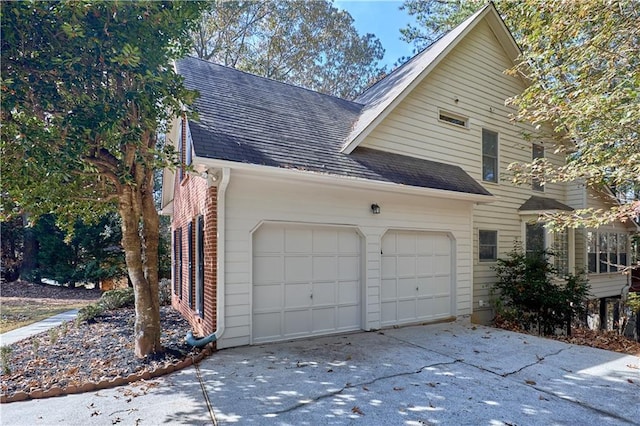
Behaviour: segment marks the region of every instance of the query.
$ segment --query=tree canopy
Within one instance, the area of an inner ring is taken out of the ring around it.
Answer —
[[[384,54],[381,43],[373,34],[359,35],[348,12],[339,10],[326,0],[316,1],[295,0],[291,1],[269,0],[260,2],[250,1],[215,1],[203,16],[198,28],[193,34],[195,50],[198,57],[255,74],[344,98],[350,98],[356,95],[385,70],[377,64]]]
[[[531,83],[525,92],[506,101],[518,107],[518,113],[513,119],[530,122],[540,126],[542,137],[553,145],[553,149],[566,155],[567,163],[559,168],[543,160],[532,164],[514,164],[510,166],[515,183],[529,182],[532,177],[544,182],[579,181],[603,194],[616,194],[610,198],[612,207],[607,210],[586,209],[551,219],[557,225],[582,226],[596,226],[616,220],[638,219],[640,212],[640,145],[638,132],[640,128],[640,4],[633,0],[610,2],[591,0],[575,2],[525,0],[517,2],[499,0],[496,5],[523,51],[519,63],[509,72],[521,75]],[[403,7],[415,16],[420,26],[404,28],[402,32],[405,40],[424,47],[482,6],[484,2],[476,0],[463,0],[451,2],[406,0]]]
[[[136,295],[135,352],[140,357],[161,350],[158,293],[158,215],[153,202],[153,174],[156,167],[172,161],[172,153],[157,149],[156,132],[194,98],[194,93],[187,91],[171,65],[171,60],[187,53],[190,47],[190,34],[203,6],[198,2],[114,1],[66,1],[46,2],[6,2],[2,8],[2,82],[2,135],[0,149],[2,156],[2,219],[27,211],[34,219],[43,214],[51,213],[73,225],[77,216],[96,217],[107,211],[117,210],[121,218],[122,240],[127,268]]]

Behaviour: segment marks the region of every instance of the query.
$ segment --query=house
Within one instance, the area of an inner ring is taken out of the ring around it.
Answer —
[[[562,249],[554,261],[568,272],[596,261],[592,282],[595,297],[617,296],[626,281],[602,256],[612,256],[626,262],[627,229],[619,223],[596,231],[551,233],[536,222],[541,212],[573,209],[592,202],[581,186],[558,184],[515,186],[503,178],[508,163],[544,156],[559,163],[564,159],[523,138],[523,132],[535,129],[510,122],[505,99],[524,90],[524,81],[504,73],[519,55],[518,47],[491,3],[350,102],[193,58],[182,59],[175,66],[189,88],[198,89],[197,119],[175,120],[168,136],[188,168],[164,171],[162,212],[172,216],[173,244],[173,305],[189,319],[197,335],[214,334],[219,348],[465,317],[484,323],[492,318],[489,292],[496,258],[510,251],[515,241],[521,241],[530,250],[554,244]]]

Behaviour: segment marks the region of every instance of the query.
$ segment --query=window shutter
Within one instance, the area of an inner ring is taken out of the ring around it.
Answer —
[[[188,262],[188,303],[193,310],[194,306],[193,289],[194,281],[193,283],[194,275],[193,262],[194,242],[193,223],[191,220],[188,224]]]
[[[196,288],[196,311],[200,317],[204,318],[204,221],[203,216],[199,215],[197,219],[196,227],[197,239],[197,265]]]

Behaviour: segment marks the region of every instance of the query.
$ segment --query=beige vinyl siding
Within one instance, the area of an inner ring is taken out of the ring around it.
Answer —
[[[389,229],[445,233],[453,239],[456,267],[454,271],[454,314],[459,316],[471,314],[472,277],[471,244],[471,223],[472,203],[420,196],[320,184],[245,173],[233,170],[226,193],[225,252],[225,293],[226,329],[218,344],[219,348],[250,344],[251,337],[252,287],[252,233],[262,223],[271,221],[312,224],[322,224],[355,227],[361,236],[362,250],[362,281],[361,285],[362,329],[380,329],[381,238]],[[380,215],[371,214],[370,205],[374,202],[381,206]]]
[[[532,144],[523,138],[523,131],[534,133],[533,127],[511,122],[508,116],[516,111],[505,105],[505,100],[525,89],[522,80],[503,73],[512,65],[487,23],[482,22],[446,57],[364,141],[362,145],[378,149],[460,166],[498,198],[494,203],[475,206],[473,218],[473,264],[474,276],[473,311],[489,310],[488,305],[480,309],[478,301],[488,301],[490,289],[496,278],[491,268],[495,263],[478,261],[478,230],[498,230],[498,257],[504,257],[514,246],[514,242],[522,240],[522,219],[517,210],[532,194],[566,202],[566,191],[563,184],[546,184],[543,192],[532,191],[531,185],[515,186],[510,182],[506,167],[514,161],[531,162]],[[498,183],[482,182],[482,128],[498,133],[499,143],[498,153],[499,167]],[[439,109],[469,118],[469,127],[465,128],[437,120]],[[545,156],[559,165],[564,159],[547,148]]]

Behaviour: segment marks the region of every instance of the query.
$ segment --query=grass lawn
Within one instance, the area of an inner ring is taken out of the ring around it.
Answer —
[[[8,298],[2,297],[0,303],[0,333],[4,333],[45,319],[49,317],[69,310],[82,308],[93,301],[63,300],[39,299],[15,298],[12,297]]]

